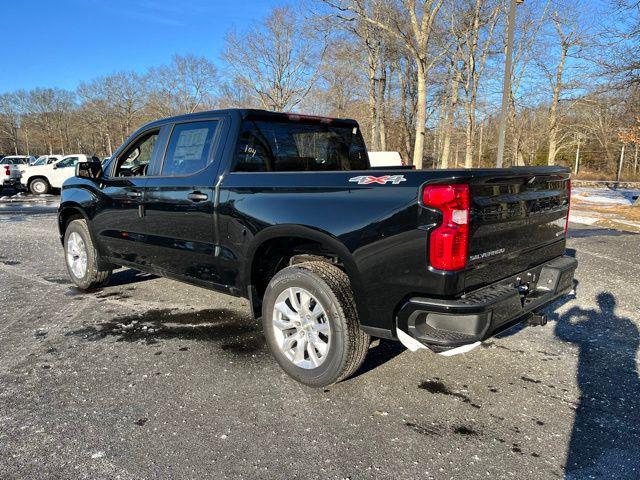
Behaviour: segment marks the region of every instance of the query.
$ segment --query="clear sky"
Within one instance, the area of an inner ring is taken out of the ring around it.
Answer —
[[[277,0],[7,0],[0,0],[0,60],[3,70],[0,74],[0,93],[21,89],[40,87],[56,87],[74,89],[80,82],[125,69],[143,72],[149,67],[168,63],[174,53],[203,55],[217,61],[223,46],[225,34],[232,25],[241,29],[268,13],[272,6],[282,3]]]

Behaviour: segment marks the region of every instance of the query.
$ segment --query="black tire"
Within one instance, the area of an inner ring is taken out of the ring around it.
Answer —
[[[339,268],[326,262],[314,261],[299,264],[282,269],[271,280],[266,290],[263,301],[262,316],[263,327],[267,342],[275,359],[286,373],[299,382],[311,387],[324,387],[341,381],[351,376],[362,364],[367,354],[371,338],[360,329],[357,311],[348,276]],[[273,323],[273,313],[276,300],[280,294],[290,287],[303,288],[316,297],[325,309],[327,319],[331,329],[331,340],[324,362],[314,368],[301,368],[287,358],[277,343]]]
[[[49,192],[51,188],[49,183],[46,179],[42,178],[37,178],[30,181],[29,184],[29,190],[32,194],[37,195],[50,193]]]
[[[107,284],[113,271],[111,270],[102,270],[98,267],[103,263],[91,239],[85,219],[77,219],[70,222],[65,230],[64,241],[64,248],[65,264],[70,277],[75,285],[80,289],[86,291],[102,287]],[[73,271],[69,263],[67,252],[69,238],[74,231],[80,236],[86,248],[87,260],[86,273],[81,277],[77,276]]]

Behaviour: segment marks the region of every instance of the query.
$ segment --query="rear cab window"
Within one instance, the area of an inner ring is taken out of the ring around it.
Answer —
[[[243,120],[236,148],[233,171],[238,172],[280,172],[365,170],[369,168],[369,162],[364,141],[356,123],[327,119],[305,118],[304,116],[290,115],[272,118],[248,118]]]

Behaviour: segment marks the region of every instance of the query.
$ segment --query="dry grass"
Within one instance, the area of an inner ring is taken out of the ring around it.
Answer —
[[[616,176],[615,172],[603,172],[583,170],[576,175],[572,173],[572,178],[577,180],[594,181],[614,181]],[[621,180],[625,182],[629,182],[640,181],[640,173],[635,175],[631,172],[624,170]]]
[[[580,202],[582,207],[588,207],[589,210],[606,214],[614,215],[628,221],[636,221],[640,222],[640,206],[625,206],[621,205],[607,206],[602,206],[583,203],[585,202]]]

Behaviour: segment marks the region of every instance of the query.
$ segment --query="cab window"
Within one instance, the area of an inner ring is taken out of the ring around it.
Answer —
[[[73,167],[78,163],[79,159],[79,157],[75,156],[73,157],[69,157],[57,163],[57,168],[62,168]]]
[[[141,176],[147,175],[147,171],[156,146],[159,134],[159,130],[155,130],[144,135],[136,141],[126,150],[124,154],[119,157],[115,169],[114,176],[118,177]]]

